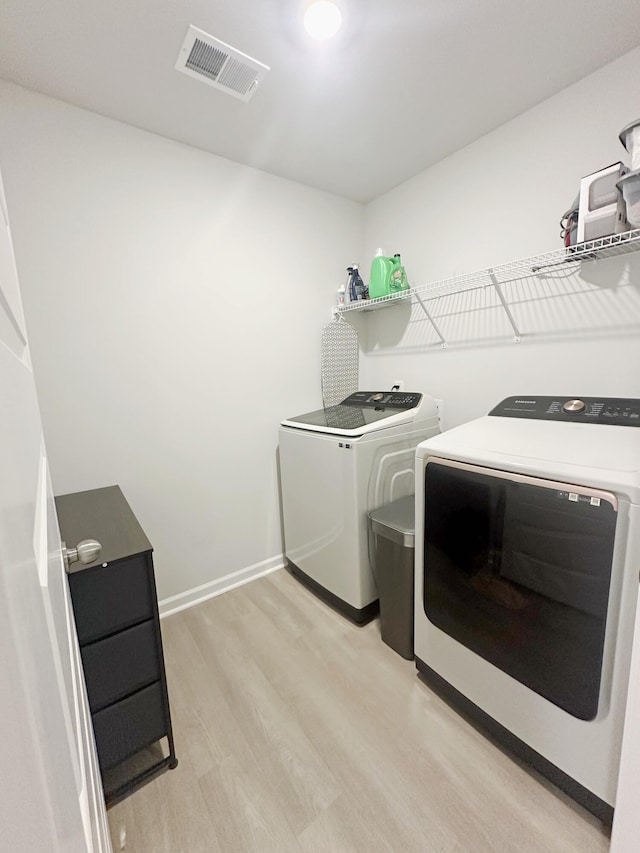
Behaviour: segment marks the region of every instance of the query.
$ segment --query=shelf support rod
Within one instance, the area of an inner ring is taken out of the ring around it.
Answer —
[[[415,291],[414,294],[419,304],[427,318],[431,324],[437,335],[443,348],[446,348],[447,345],[445,340],[433,318],[427,308],[419,294]]]
[[[488,274],[495,289],[512,328],[514,332],[514,340],[517,344],[521,339],[521,335],[514,318],[503,295],[500,285],[492,269],[488,269]]]

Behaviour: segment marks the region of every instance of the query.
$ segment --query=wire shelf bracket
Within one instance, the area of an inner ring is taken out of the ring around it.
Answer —
[[[521,335],[512,313],[506,301],[499,283],[496,277],[491,269],[489,269],[488,274],[494,287],[503,308],[506,314],[510,324],[514,332],[514,342],[519,343],[521,340]]]
[[[447,344],[445,339],[429,311],[420,295],[416,291],[415,296],[417,301],[427,318],[437,335],[440,341],[442,348],[446,348]]]

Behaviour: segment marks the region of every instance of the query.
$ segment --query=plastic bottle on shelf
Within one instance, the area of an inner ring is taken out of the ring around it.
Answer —
[[[346,287],[343,283],[338,289],[336,298],[337,306],[340,307],[344,306],[346,302]]]
[[[366,299],[366,288],[363,280],[360,275],[358,264],[353,264],[352,268],[353,272],[353,281],[356,298],[357,302]]]
[[[345,291],[345,302],[349,302],[349,303],[357,301],[357,295],[355,290],[354,271],[353,266],[347,267],[348,276]]]
[[[374,299],[389,295],[390,291],[390,279],[393,266],[391,258],[385,256],[382,248],[379,248],[372,262],[371,267],[369,290],[369,298]]]
[[[366,290],[365,285],[359,273],[358,264],[354,264],[347,268],[348,276],[346,288],[346,291],[348,295],[348,301],[351,303],[364,300],[366,297]]]
[[[390,278],[390,292],[395,293],[409,289],[409,285],[405,270],[401,263],[401,257],[399,253],[396,253],[391,260],[392,262],[392,266]]]

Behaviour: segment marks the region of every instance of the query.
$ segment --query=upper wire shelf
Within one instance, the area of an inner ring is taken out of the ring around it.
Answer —
[[[351,311],[366,311],[377,310],[415,298],[440,339],[443,347],[446,343],[425,303],[443,296],[493,286],[512,326],[516,342],[520,341],[520,333],[499,285],[534,275],[538,276],[568,268],[569,265],[611,257],[640,250],[640,228],[619,234],[611,235],[542,254],[506,263],[493,267],[411,288],[402,292],[370,300],[359,301],[334,308],[334,314],[342,314]]]

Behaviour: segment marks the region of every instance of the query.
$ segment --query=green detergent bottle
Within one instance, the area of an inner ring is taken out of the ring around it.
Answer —
[[[392,265],[390,275],[390,279],[389,292],[393,294],[409,289],[409,285],[405,270],[401,263],[401,258],[400,254],[395,254],[391,260]]]
[[[379,248],[372,262],[371,267],[369,290],[369,298],[372,299],[388,296],[391,292],[390,285],[393,266],[393,262],[391,258],[384,256],[382,248]]]

